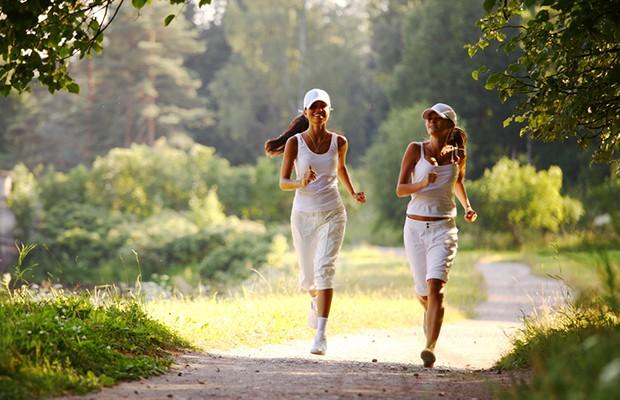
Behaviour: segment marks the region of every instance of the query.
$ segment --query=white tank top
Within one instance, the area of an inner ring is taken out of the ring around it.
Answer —
[[[424,148],[422,143],[417,143],[420,147],[420,158],[415,165],[411,182],[416,183],[421,182],[433,169],[437,174],[437,180],[428,186],[412,194],[407,209],[407,214],[434,217],[455,217],[457,212],[453,194],[458,172],[458,166],[455,162],[445,165],[433,166],[424,156]]]
[[[308,212],[333,210],[344,206],[338,190],[337,183],[338,148],[337,139],[337,135],[331,133],[331,139],[329,148],[327,152],[322,154],[317,154],[311,151],[305,142],[301,134],[296,134],[298,145],[297,157],[295,161],[295,168],[297,179],[301,179],[310,164],[317,175],[317,179],[310,183],[304,188],[296,189],[292,210]]]

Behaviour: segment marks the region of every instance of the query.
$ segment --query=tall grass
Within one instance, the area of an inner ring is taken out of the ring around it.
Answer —
[[[601,274],[595,290],[587,290],[588,302],[581,297],[579,303],[567,305],[552,316],[526,319],[524,327],[514,341],[514,349],[498,362],[498,367],[510,369],[519,368],[530,368],[534,371],[532,380],[528,383],[515,386],[511,391],[503,393],[505,398],[524,399],[620,399],[620,322],[618,264],[611,263],[611,257],[603,257],[598,269]],[[592,253],[590,260],[597,259]]]
[[[283,342],[291,339],[310,338],[313,332],[305,326],[309,304],[309,296],[297,290],[297,271],[294,254],[289,254],[268,268],[256,273],[254,277],[236,290],[206,298],[190,299],[167,299],[146,303],[149,315],[167,325],[175,327],[183,337],[196,346],[206,350],[225,349],[241,345],[252,346]],[[353,332],[365,329],[382,329],[398,327],[409,327],[420,329],[422,318],[422,309],[415,298],[412,279],[407,262],[402,254],[363,247],[342,252],[336,274],[336,285],[329,325],[330,334]],[[471,314],[476,304],[485,299],[483,279],[473,266],[478,254],[465,253],[458,256],[447,287],[447,304],[446,321],[454,321]]]

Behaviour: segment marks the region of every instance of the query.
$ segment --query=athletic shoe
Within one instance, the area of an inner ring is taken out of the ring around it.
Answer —
[[[318,322],[317,307],[317,297],[312,297],[311,299],[309,312],[308,313],[308,327],[312,329],[317,329]]]
[[[326,342],[326,337],[323,335],[319,336],[316,336],[312,345],[310,352],[311,354],[320,355],[325,355],[327,345]]]
[[[436,358],[432,350],[427,348],[428,349],[424,349],[421,353],[420,356],[423,361],[423,363],[424,367],[429,368],[433,368]]]

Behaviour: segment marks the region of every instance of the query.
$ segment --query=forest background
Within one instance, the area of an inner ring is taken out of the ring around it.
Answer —
[[[280,133],[300,110],[303,93],[312,86],[327,89],[335,106],[329,126],[349,138],[349,160],[355,185],[368,193],[368,206],[359,207],[349,202],[348,244],[400,245],[402,219],[407,199],[396,199],[394,189],[402,154],[409,142],[427,137],[420,113],[435,102],[452,104],[469,135],[467,185],[473,203],[481,216],[477,224],[461,230],[461,248],[511,248],[552,245],[615,247],[620,229],[620,213],[615,205],[620,195],[620,185],[610,165],[591,163],[594,148],[579,145],[573,135],[550,143],[520,135],[519,123],[505,124],[520,97],[504,100],[471,75],[482,63],[495,69],[513,62],[519,54],[505,52],[492,45],[470,58],[465,45],[476,42],[481,35],[476,23],[486,13],[479,0],[458,0],[443,8],[438,1],[375,0],[349,1],[276,0],[272,1],[215,0],[202,8],[191,2],[176,6],[158,0],[139,10],[125,3],[105,33],[102,53],[69,62],[71,76],[80,85],[79,93],[55,92],[34,84],[31,91],[0,98],[0,165],[11,178],[13,188],[6,202],[17,220],[13,238],[2,246],[6,253],[15,241],[38,244],[30,254],[37,265],[28,278],[86,285],[133,280],[138,272],[144,280],[178,277],[178,282],[218,284],[243,279],[291,246],[287,227],[292,195],[277,189],[280,160],[263,156],[263,141]]]

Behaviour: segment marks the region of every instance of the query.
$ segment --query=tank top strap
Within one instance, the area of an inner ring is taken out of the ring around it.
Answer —
[[[336,152],[338,150],[337,145],[337,135],[335,134],[330,133],[331,137],[330,143],[330,147],[329,151],[333,151],[335,148]]]
[[[303,147],[307,147],[307,145],[304,139],[303,140],[303,135],[300,133],[299,133],[294,136],[297,136],[298,142],[298,149],[303,146]]]

